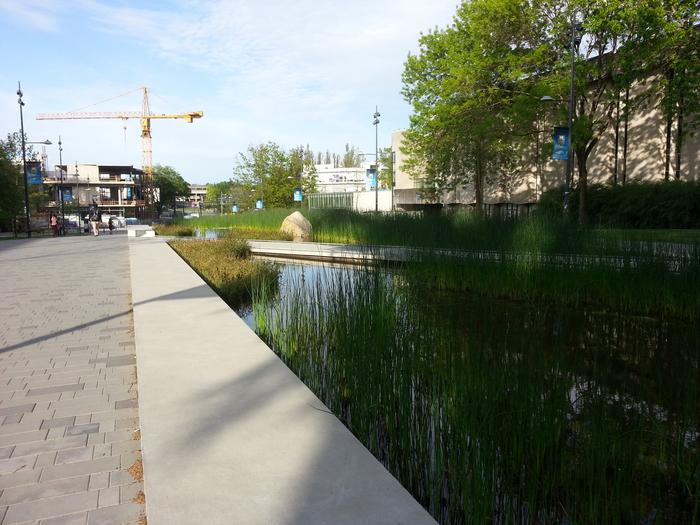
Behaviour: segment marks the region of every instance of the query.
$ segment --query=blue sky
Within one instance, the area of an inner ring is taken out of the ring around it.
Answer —
[[[151,111],[165,113],[203,110],[204,118],[191,124],[178,120],[153,121],[153,162],[174,166],[189,182],[214,182],[230,178],[237,154],[251,145],[272,140],[286,148],[308,143],[313,150],[341,152],[346,141],[366,151],[374,151],[374,129],[371,124],[375,103],[382,114],[379,135],[380,146],[389,146],[391,131],[407,127],[410,108],[400,95],[402,66],[408,53],[416,50],[420,33],[450,24],[458,0],[300,0],[293,3],[275,0],[166,1],[46,0],[0,0],[0,40],[3,52],[0,98],[0,135],[19,129],[16,83],[21,80],[25,103],[25,127],[29,140],[63,139],[63,159],[65,163],[142,164],[138,120],[35,121],[37,113],[75,110],[130,91],[126,96],[86,108],[91,111],[141,110],[140,85],[152,89]],[[47,146],[49,164],[58,164],[58,148]]]

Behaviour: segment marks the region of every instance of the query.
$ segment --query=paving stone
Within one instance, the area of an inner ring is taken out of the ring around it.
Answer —
[[[90,474],[89,489],[92,490],[96,490],[108,487],[109,485],[109,472],[101,472],[101,473]]]
[[[126,399],[128,400],[117,401],[115,404],[115,408],[118,409],[134,408],[138,408],[138,400],[136,399]]]
[[[39,525],[86,525],[87,521],[87,512],[80,513],[61,516],[53,518],[44,519],[39,522]]]
[[[11,455],[14,449],[14,446],[10,446],[6,447],[0,448],[0,460],[8,459]]]
[[[99,423],[92,423],[88,424],[70,427],[66,429],[66,436],[75,436],[95,433],[99,431]]]
[[[115,486],[131,484],[137,481],[130,473],[124,470],[116,470],[109,473],[109,486]]]
[[[49,429],[49,431],[46,438],[48,440],[58,439],[63,437],[65,432],[65,428],[63,427],[56,427]]]
[[[37,483],[41,473],[41,469],[27,469],[0,476],[0,490],[10,487],[20,486],[30,484]]]
[[[112,367],[127,366],[136,364],[136,357],[133,355],[125,355],[121,356],[109,357],[106,362],[106,367],[110,368]]]
[[[98,504],[98,508],[119,505],[120,501],[120,487],[109,487],[111,488],[106,488],[99,491]]]
[[[42,428],[67,427],[73,426],[75,421],[75,416],[70,416],[68,417],[59,418],[48,420],[43,420],[40,428]]]
[[[36,454],[31,456],[26,456],[0,461],[0,475],[11,474],[27,469],[33,469],[37,458]]]
[[[81,447],[77,448],[60,450],[57,455],[55,463],[56,464],[70,463],[80,461],[85,461],[93,459],[93,446],[88,446],[86,447]]]
[[[36,430],[29,432],[24,432],[13,434],[0,435],[0,446],[7,446],[15,444],[25,443],[44,440],[48,434],[48,430]]]
[[[50,452],[46,452],[38,455],[37,461],[34,467],[37,469],[41,467],[50,466],[55,464],[58,451],[54,451]]]
[[[97,508],[98,491],[91,491],[82,493],[46,498],[41,500],[18,504],[9,506],[3,525],[13,524],[23,521],[39,519],[58,516]]]
[[[111,456],[94,460],[53,466],[44,468],[41,478],[41,482],[49,480],[65,478],[101,472],[106,472],[118,469],[120,464],[120,458]]]
[[[32,412],[37,404],[35,403],[28,404],[24,404],[6,407],[0,407],[0,416],[25,413],[26,412]]]
[[[76,384],[68,384],[34,389],[30,389],[27,393],[27,397],[38,396],[46,394],[52,394],[66,392],[72,392],[82,390],[85,385],[81,383]]]
[[[120,491],[120,503],[125,503],[134,502],[134,500],[139,494],[144,492],[144,487],[143,482],[137,482],[126,485],[122,485],[119,487]]]
[[[138,523],[139,519],[144,513],[144,509],[143,505],[132,503],[119,504],[121,505],[102,508],[90,511],[88,514],[88,525],[116,525],[133,524]]]
[[[0,499],[0,505],[12,505],[18,503],[74,493],[88,491],[89,476],[80,477],[51,481],[38,484],[9,488],[4,490]]]
[[[35,454],[68,448],[74,448],[86,445],[87,438],[83,436],[72,436],[66,438],[35,442],[16,446],[12,458],[31,454]]]

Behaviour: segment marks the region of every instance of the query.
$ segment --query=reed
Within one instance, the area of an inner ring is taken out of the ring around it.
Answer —
[[[571,309],[498,300],[426,289],[410,274],[369,268],[358,271],[330,270],[314,281],[304,274],[293,279],[287,294],[279,300],[260,286],[254,295],[256,330],[290,367],[441,524],[483,523],[638,523],[656,514],[658,523],[695,523],[700,520],[699,495],[700,366],[697,353],[700,336],[691,323],[601,313],[595,309]]]
[[[278,287],[279,269],[274,265],[267,262],[251,260],[250,255],[250,249],[246,241],[231,236],[215,241],[193,240],[182,240],[170,241],[170,245],[234,310],[250,303],[253,289],[264,285],[269,290]]]
[[[154,224],[153,228],[157,235],[167,236],[182,237],[190,237],[195,235],[195,229],[191,225],[183,224]]]

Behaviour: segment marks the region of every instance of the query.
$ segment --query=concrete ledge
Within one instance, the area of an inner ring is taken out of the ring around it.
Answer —
[[[347,524],[435,524],[434,520],[303,384],[216,294],[160,239],[133,239],[130,244],[135,333],[139,379],[139,398],[148,521],[150,525],[203,524],[282,524],[286,525]]]
[[[145,225],[128,225],[127,227],[128,237],[155,237],[155,232],[151,226]]]

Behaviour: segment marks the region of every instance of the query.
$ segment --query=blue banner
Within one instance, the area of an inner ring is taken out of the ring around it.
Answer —
[[[375,168],[371,168],[366,170],[366,189],[369,191],[374,190],[376,185],[376,170]]]
[[[231,208],[232,213],[238,213],[239,211],[239,206],[236,204],[234,204]]]
[[[298,188],[294,190],[293,198],[294,202],[302,202],[303,198],[303,194],[301,189],[299,188]]]
[[[553,137],[553,147],[552,160],[568,160],[569,142],[569,131],[567,127],[555,127]]]
[[[264,203],[262,199],[257,199],[255,204],[255,208],[258,210],[262,210],[264,207]]]
[[[27,166],[27,180],[28,184],[35,185],[42,185],[42,175],[40,167],[32,166]]]
[[[63,201],[65,202],[69,202],[73,200],[73,197],[70,191],[65,190],[63,194]]]

